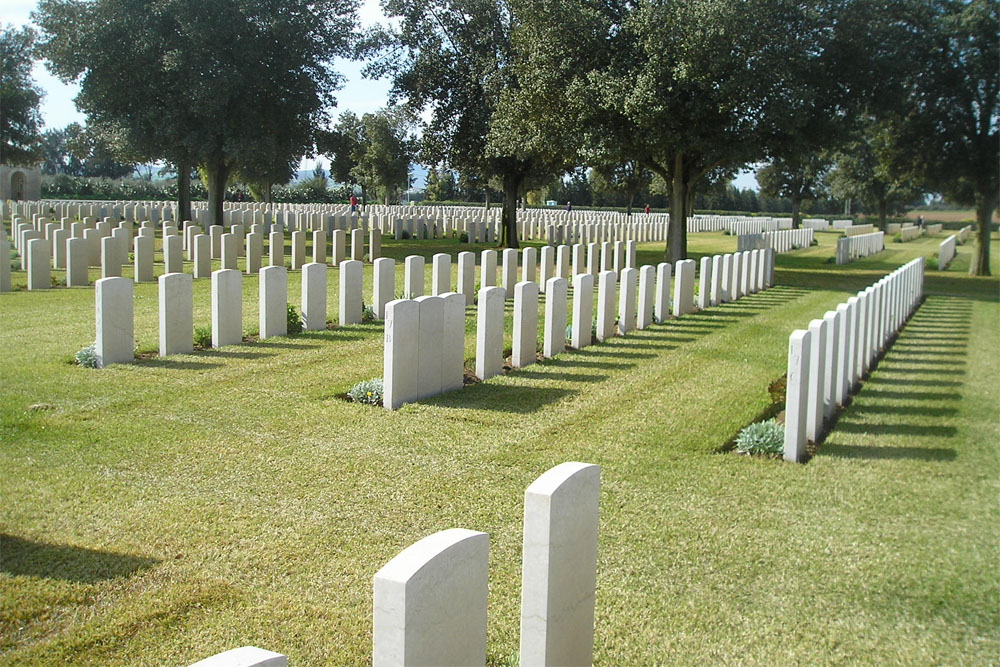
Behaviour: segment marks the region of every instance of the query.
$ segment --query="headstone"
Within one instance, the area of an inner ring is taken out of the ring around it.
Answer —
[[[555,276],[554,253],[554,248],[550,246],[545,246],[541,248],[540,261],[540,290],[544,292],[548,280]]]
[[[501,372],[503,359],[504,310],[505,294],[504,288],[494,287],[480,288],[478,299],[476,353],[476,375],[484,381]]]
[[[471,252],[465,251],[458,254],[458,269],[457,282],[458,291],[465,297],[467,306],[472,305],[475,299],[475,280],[474,276],[475,264],[475,254]]]
[[[512,346],[512,367],[521,368],[536,362],[538,305],[539,290],[537,283],[529,281],[521,281],[515,285],[514,292]]]
[[[619,318],[618,325],[620,333],[624,335],[635,329],[636,321],[636,294],[638,271],[633,268],[624,268],[621,273],[621,283],[619,293]]]
[[[313,262],[303,265],[301,279],[301,317],[304,330],[318,331],[326,328],[327,297],[326,290],[326,262]]]
[[[581,273],[586,273],[587,271],[585,263],[585,248],[583,244],[577,243],[572,246],[572,263],[571,276],[575,276]]]
[[[566,245],[560,245],[556,247],[556,269],[555,276],[568,279],[570,276],[570,248]]]
[[[839,317],[837,338],[839,347],[836,375],[836,389],[835,394],[837,402],[841,405],[845,405],[850,388],[849,365],[849,345],[848,341],[850,334],[850,313],[848,304],[842,303],[837,306],[837,313]]]
[[[786,383],[785,431],[784,448],[784,460],[798,463],[804,458],[806,451],[806,434],[808,387],[808,379],[812,341],[810,332],[806,330],[796,330],[790,335]]]
[[[383,392],[383,404],[386,409],[395,410],[405,403],[415,400],[418,390],[417,372],[418,368],[417,339],[419,324],[419,306],[415,301],[406,299],[389,301],[385,308]]]
[[[193,351],[193,283],[191,275],[183,273],[166,273],[159,277],[158,293],[159,313],[159,355],[188,354]]]
[[[212,346],[216,348],[242,342],[242,304],[241,275],[239,271],[233,270],[218,270],[211,273]],[[198,235],[202,237],[207,241],[207,235]]]
[[[711,304],[712,275],[713,261],[711,257],[706,256],[701,258],[700,263],[699,289],[698,300],[698,308],[702,310],[709,308]]]
[[[193,269],[193,274],[194,278],[208,278],[211,274],[210,241],[208,235],[200,234],[193,237],[194,254]]]
[[[824,417],[828,420],[833,414],[838,400],[837,391],[837,374],[839,370],[840,344],[840,312],[827,311],[824,317],[827,327],[827,345],[824,354]]]
[[[163,238],[162,249],[164,264],[164,273],[179,273],[183,272],[183,243],[181,235],[174,235]]]
[[[336,266],[346,259],[345,249],[346,241],[346,234],[344,230],[340,229],[336,229],[332,231],[331,258],[331,263]]]
[[[732,255],[732,262],[729,287],[730,301],[734,301],[740,298],[742,295],[740,291],[740,278],[742,258],[742,253],[737,252]]]
[[[27,289],[31,291],[51,289],[51,261],[48,241],[43,238],[36,238],[28,241],[26,250],[27,262]],[[9,271],[9,254],[0,258],[0,262],[6,263]]]
[[[284,655],[251,646],[245,646],[240,648],[228,650],[192,664],[190,667],[287,667],[287,659]]]
[[[810,322],[809,327],[811,341],[806,422],[806,438],[814,443],[818,442],[823,430],[823,422],[825,414],[824,402],[827,337],[827,322],[822,319],[815,319]]]
[[[277,266],[284,267],[284,236],[282,232],[278,231],[272,231],[269,235],[269,266]]]
[[[11,291],[11,271],[9,258],[10,256],[10,240],[0,240],[0,293]],[[67,285],[69,285],[68,274],[67,275]]]
[[[579,349],[589,346],[592,342],[594,276],[587,273],[578,273],[573,279],[574,298],[573,305],[573,314],[571,334],[571,344],[574,348]]]
[[[300,230],[291,232],[291,266],[292,270],[300,270],[305,263],[306,232]]]
[[[676,276],[674,282],[674,287],[673,310],[675,317],[694,312],[693,295],[695,264],[694,260],[682,260],[676,263]]]
[[[520,665],[591,665],[593,660],[594,616],[595,612],[600,478],[600,467],[584,463],[570,462],[555,466],[533,482],[525,491],[520,648]]]
[[[733,255],[729,253],[722,255],[721,262],[721,276],[719,276],[720,302],[728,302],[732,300],[731,291],[733,263]]]
[[[259,335],[261,340],[276,336],[287,336],[287,269],[283,266],[268,266],[261,270],[259,276]]]
[[[53,231],[50,243],[50,247],[52,254],[53,264],[53,268],[60,269],[65,269],[66,265],[66,241],[69,237],[69,233],[65,230],[60,228]],[[8,259],[8,256],[2,256],[0,261]]]
[[[209,228],[209,234],[211,246],[211,259],[216,260],[221,260],[221,240],[224,230],[224,228],[220,225],[211,225]]]
[[[641,330],[650,326],[653,321],[653,313],[656,269],[651,265],[644,265],[639,270],[639,279],[637,313],[637,328]]]
[[[395,260],[388,258],[379,258],[374,261],[373,270],[373,308],[376,318],[381,320],[385,320],[385,306],[394,299]]]
[[[88,245],[86,239],[73,237],[66,241],[66,259],[67,263],[66,278],[67,287],[89,286]]]
[[[381,257],[381,248],[382,232],[376,228],[372,228],[369,233],[369,260],[372,262]]]
[[[546,290],[545,313],[545,320],[543,338],[543,355],[549,359],[565,351],[567,302],[568,281],[561,277],[554,277],[549,279]]]
[[[657,264],[657,278],[655,291],[654,308],[654,318],[657,323],[662,323],[669,319],[670,307],[670,302],[672,265],[665,262]]]
[[[602,342],[614,336],[614,328],[616,284],[616,273],[612,271],[602,271],[599,276],[598,290],[597,341]]]
[[[360,229],[353,229],[351,232],[351,259],[357,261],[363,261],[364,255],[364,232]]]
[[[432,274],[431,278],[432,288],[431,294],[435,296],[450,292],[451,264],[450,255],[443,253],[436,253],[432,258]]]
[[[117,248],[117,242],[113,237],[109,236],[101,239],[101,274],[102,278],[113,277],[121,277],[121,265]]]
[[[376,573],[373,584],[373,667],[387,667],[399,665],[484,665],[486,657],[486,617],[489,538],[487,534],[461,529],[441,531],[421,540],[404,550]]]
[[[444,298],[436,296],[419,296],[414,300],[418,303],[417,368],[417,399],[438,395],[442,392],[443,343],[444,331]]]
[[[154,239],[151,237],[136,237],[134,241],[134,282],[152,282],[154,278],[154,269],[153,265],[154,255]]]
[[[481,253],[481,263],[480,288],[491,287],[496,285],[497,253],[495,250],[483,250]]]
[[[100,278],[95,284],[95,312],[96,328],[95,349],[98,367],[103,368],[114,363],[130,363],[134,357],[133,281],[120,277]]]
[[[521,282],[535,282],[537,273],[537,249],[534,247],[527,247],[522,250],[522,263]]]
[[[339,282],[339,322],[341,326],[361,323],[363,311],[363,289],[362,280],[363,262],[356,260],[346,260],[340,264],[339,271],[340,275]]]
[[[410,255],[405,258],[404,273],[404,296],[411,299],[424,295],[424,273],[425,261],[423,257],[418,255]]]
[[[441,391],[446,392],[461,389],[464,384],[465,317],[465,299],[463,295],[455,292],[449,292],[440,296],[444,300],[443,337],[439,342],[442,352]]]
[[[514,287],[517,280],[517,268],[518,254],[517,250],[508,248],[503,251],[502,256],[502,268],[501,272],[502,278],[502,285],[505,290],[506,298],[511,299],[514,295]]]

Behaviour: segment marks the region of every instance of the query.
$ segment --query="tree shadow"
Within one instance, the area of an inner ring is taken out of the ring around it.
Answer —
[[[183,370],[204,370],[214,368],[222,367],[224,364],[218,363],[186,360],[182,360],[172,356],[162,357],[158,356],[146,359],[138,359],[134,362],[137,366],[156,367]]]
[[[870,378],[865,382],[869,384],[899,386],[897,385],[916,386],[941,387],[957,387],[962,385],[962,382],[946,380],[918,379],[899,378],[887,377],[883,375]]]
[[[929,405],[911,406],[893,405],[881,403],[877,405],[857,405],[853,406],[851,412],[854,414],[879,414],[916,415],[932,417],[940,417],[953,416],[959,413],[955,407],[933,406]]]
[[[577,393],[575,390],[556,388],[542,388],[535,386],[523,386],[508,384],[486,382],[467,386],[462,389],[417,401],[420,404],[465,410],[485,410],[521,414],[527,414],[539,411],[550,404]]]
[[[94,583],[130,575],[159,563],[156,559],[121,554],[75,546],[47,544],[7,534],[0,534],[0,571],[15,576],[29,576],[83,583]]]
[[[957,434],[957,429],[953,426],[905,424],[882,424],[874,425],[868,424],[846,423],[840,421],[836,427],[836,431],[851,433],[880,435],[885,434],[919,436],[952,437]],[[848,414],[858,411],[856,405],[850,408]]]
[[[938,392],[908,391],[885,391],[873,388],[869,390],[869,395],[875,398],[882,399],[917,400],[946,401],[961,400],[962,395],[957,392],[952,393]]]
[[[261,359],[274,356],[275,355],[262,352],[255,352],[245,349],[241,351],[237,351],[228,349],[208,348],[209,349],[199,350],[196,354],[214,357],[241,359]],[[250,344],[242,344],[243,348]],[[237,346],[226,346],[228,348]]]
[[[542,372],[534,370],[528,370],[532,367],[517,369],[515,377],[539,380],[550,380],[585,383],[593,383],[600,382],[608,378],[608,375],[597,373],[578,373],[556,372]],[[578,364],[571,364],[575,367]]]
[[[849,459],[885,460],[898,459],[909,459],[925,461],[954,461],[957,457],[957,452],[951,448],[899,446],[886,446],[882,447],[859,445],[832,444],[827,441],[817,452],[816,456],[826,456]]]

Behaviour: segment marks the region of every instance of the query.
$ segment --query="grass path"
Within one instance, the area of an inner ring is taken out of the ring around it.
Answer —
[[[961,275],[962,247],[954,267],[940,276],[928,269],[927,299],[808,465],[793,465],[714,452],[767,405],[767,384],[784,372],[787,335],[917,254],[934,254],[934,239],[891,245],[885,252],[842,268],[825,263],[833,243],[823,234],[818,247],[778,257],[777,288],[389,413],[342,402],[334,396],[356,380],[380,374],[381,327],[357,326],[94,372],[65,362],[92,334],[92,289],[0,295],[0,607],[0,661],[12,664],[184,664],[234,646],[253,644],[286,653],[294,664],[363,664],[371,660],[371,577],[382,564],[415,540],[449,526],[487,531],[491,537],[488,650],[490,664],[509,664],[517,652],[522,498],[525,486],[548,468],[567,459],[599,463],[602,479],[595,659],[598,664],[856,662],[987,663],[999,655],[998,518],[998,282]],[[733,238],[692,234],[692,256],[732,249]],[[155,325],[155,291],[138,287],[137,322]],[[657,260],[659,248],[641,247],[640,264]]]

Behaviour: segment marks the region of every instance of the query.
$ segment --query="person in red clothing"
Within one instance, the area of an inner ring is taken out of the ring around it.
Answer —
[[[349,200],[350,204],[350,209],[352,213],[356,212],[357,206],[357,197],[352,194]]]
[[[650,212],[650,207],[648,203],[645,205],[644,212],[645,214],[649,214]]]

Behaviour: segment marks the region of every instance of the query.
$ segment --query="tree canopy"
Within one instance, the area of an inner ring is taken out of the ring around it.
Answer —
[[[41,156],[40,128],[42,124],[40,106],[43,94],[31,76],[33,60],[32,53],[36,38],[36,32],[29,27],[15,28],[9,24],[0,31],[0,163],[7,164],[26,165],[35,163]]]

